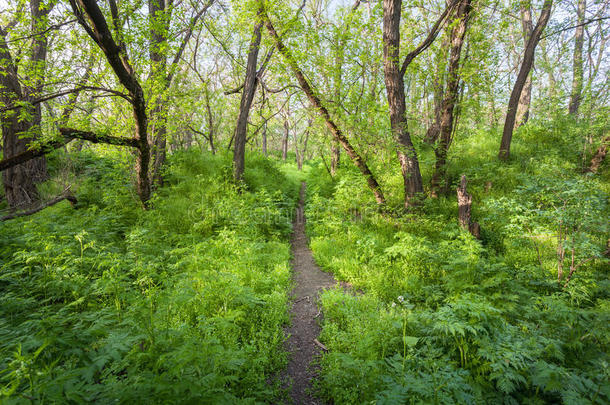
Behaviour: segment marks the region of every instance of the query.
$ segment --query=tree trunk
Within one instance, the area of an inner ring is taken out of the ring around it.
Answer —
[[[472,222],[471,216],[472,196],[466,191],[467,183],[466,175],[462,175],[460,185],[457,189],[458,211],[458,217],[459,223],[463,230],[468,230],[475,238],[480,238],[480,226],[477,222]]]
[[[266,121],[263,125],[262,140],[262,151],[264,156],[267,157],[268,153],[267,148],[267,124]]]
[[[510,97],[504,126],[502,139],[500,147],[499,158],[505,160],[509,159],[510,153],[510,149],[515,122],[518,103],[527,78],[532,68],[535,54],[535,50],[541,35],[550,17],[552,5],[552,0],[546,0],[537,23],[529,39],[525,50],[522,64],[512,91]]]
[[[286,160],[287,158],[288,148],[289,132],[290,134],[289,124],[287,118],[284,121],[284,128],[285,132],[283,137],[282,140],[282,160]]]
[[[584,34],[584,24],[586,4],[586,0],[578,0],[577,9],[577,25],[575,32],[573,63],[573,74],[572,87],[569,105],[569,113],[572,115],[577,115],[581,100],[583,81],[583,56]]]
[[[601,143],[592,159],[589,169],[591,173],[597,173],[606,156],[608,149],[610,146],[610,135],[606,135],[602,140]]]
[[[135,169],[137,174],[137,192],[144,206],[147,207],[147,202],[150,198],[151,186],[149,178],[150,148],[148,137],[148,119],[146,111],[146,102],[142,88],[130,63],[123,44],[118,45],[115,41],[103,13],[95,0],[70,0],[70,3],[79,23],[98,46],[104,53],[108,62],[120,83],[126,88],[130,97],[135,124],[135,130],[134,139],[138,146]],[[111,1],[111,8],[117,6]]]
[[[331,147],[331,159],[330,172],[333,177],[336,175],[336,172],[340,163],[340,147],[338,143],[334,141]]]
[[[531,74],[528,74],[518,104],[515,122],[515,129],[520,126],[526,124],[529,118],[529,113],[531,101],[532,83],[532,79]],[[532,34],[533,30],[531,7],[528,5],[521,5],[522,26],[524,39],[524,46],[526,46]]]
[[[284,44],[271,22],[268,15],[264,12],[263,16],[265,25],[275,43],[277,48],[291,68],[297,79],[301,87],[313,106],[324,120],[331,133],[337,142],[343,147],[347,154],[365,178],[368,186],[372,191],[378,204],[385,204],[385,198],[380,186],[364,160],[356,151],[352,146],[349,141],[331,118],[327,108],[323,104],[319,97],[315,93],[312,87],[303,74],[290,50]]]
[[[462,46],[465,38],[471,6],[471,0],[462,0],[457,9],[456,18],[459,22],[452,27],[450,39],[451,46],[449,58],[447,82],[447,86],[442,103],[440,122],[440,140],[435,150],[436,160],[434,173],[431,180],[431,195],[437,198],[439,185],[441,181],[445,176],[447,155],[452,139],[455,106],[458,100],[459,92],[460,77],[459,73],[461,52]]]
[[[25,81],[29,86],[22,87],[19,80],[18,69],[11,54],[6,39],[7,33],[0,26],[0,60],[4,61],[0,75],[0,102],[5,105],[14,105],[18,103],[25,103],[25,105],[0,114],[2,131],[3,155],[5,159],[27,152],[30,142],[41,135],[41,105],[38,103],[28,108],[27,103],[38,97],[43,88],[47,49],[47,35],[36,35],[32,42],[30,61],[32,66]],[[16,166],[11,167],[3,172],[2,180],[8,205],[12,209],[29,206],[38,201],[39,197],[35,182],[43,181],[48,177],[45,157],[41,156]],[[31,19],[31,33],[40,32],[47,26],[46,17],[51,10],[52,6],[41,8],[41,0],[30,0]],[[23,120],[19,117],[23,108],[30,109],[27,113],[32,117],[28,120]]]
[[[408,131],[407,124],[403,74],[400,67],[399,55],[400,43],[400,24],[402,0],[383,0],[383,7],[384,76],[390,113],[390,120],[391,128],[397,143],[397,153],[404,181],[404,188],[405,196],[404,203],[405,207],[409,207],[417,195],[423,193],[423,187],[417,154]]]
[[[262,22],[256,21],[247,59],[246,75],[243,88],[238,119],[235,134],[235,142],[233,162],[234,168],[234,180],[238,183],[241,179],[244,171],[245,153],[245,149],[249,111],[256,91],[257,81],[257,62],[261,39],[261,32]],[[259,11],[256,16],[258,20],[261,12]]]
[[[215,135],[215,131],[216,127],[215,126],[209,97],[208,88],[206,88],[204,96],[206,103],[207,120],[208,126],[208,139],[210,146],[211,151],[213,155],[216,153],[214,142]]]
[[[302,170],[304,162],[306,158],[307,149],[310,133],[309,129],[306,129],[305,138],[303,144],[302,151],[301,151],[298,163],[298,170]],[[311,121],[310,119],[308,126],[308,128],[311,126]]]

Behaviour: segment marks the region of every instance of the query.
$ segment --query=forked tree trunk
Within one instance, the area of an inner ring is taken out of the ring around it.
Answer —
[[[440,122],[440,138],[437,146],[435,150],[436,160],[434,173],[431,180],[431,195],[437,197],[441,180],[445,178],[448,152],[452,139],[455,107],[459,96],[460,78],[459,74],[461,51],[464,41],[468,24],[469,16],[471,9],[471,0],[462,0],[458,7],[456,15],[457,24],[452,27],[450,40],[451,46],[449,58],[449,62],[447,82],[447,86],[442,103]]]
[[[584,34],[584,24],[586,5],[586,0],[578,0],[577,9],[577,25],[575,32],[573,62],[573,74],[572,87],[569,108],[569,113],[573,115],[577,115],[581,101],[583,82],[583,56]]]
[[[406,106],[404,87],[404,81],[399,59],[400,37],[401,0],[383,0],[383,33],[384,55],[384,76],[390,115],[390,122],[392,131],[397,144],[397,153],[403,178],[405,198],[404,203],[405,207],[412,205],[416,196],[423,194],[423,186],[418,158],[407,127]]]
[[[499,158],[505,160],[509,158],[510,154],[510,149],[515,122],[517,109],[522,90],[533,65],[535,50],[541,35],[549,20],[552,6],[552,0],[546,0],[537,23],[528,42],[525,50],[522,64],[512,91],[510,96],[503,132],[500,148]]]

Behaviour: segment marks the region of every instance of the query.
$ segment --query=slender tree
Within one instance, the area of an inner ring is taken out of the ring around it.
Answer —
[[[569,113],[575,116],[578,112],[582,96],[583,78],[583,57],[584,31],[585,27],[584,24],[586,5],[586,0],[578,0],[577,7],[577,23],[574,40],[573,67],[573,71],[572,86],[569,107]]]
[[[456,21],[453,25],[450,36],[450,50],[448,67],[447,84],[442,103],[440,118],[440,135],[438,144],[435,150],[436,159],[434,173],[431,180],[431,195],[437,197],[441,181],[445,176],[448,150],[451,143],[454,126],[454,111],[458,100],[460,83],[460,73],[459,75],[461,53],[468,25],[471,9],[471,0],[462,0],[459,4],[456,10]]]
[[[547,24],[550,17],[552,5],[552,0],[545,0],[540,16],[525,49],[523,60],[509,100],[500,148],[499,157],[504,160],[508,159],[510,155],[510,148],[516,117],[517,109],[522,90],[533,65],[536,47],[540,39],[542,33]]]
[[[515,124],[515,128],[520,126],[526,124],[529,118],[529,114],[531,101],[532,85],[532,76],[530,72],[527,77],[518,103]],[[526,47],[533,30],[531,7],[529,4],[522,4],[520,9],[523,35],[524,39],[524,45]]]
[[[245,148],[247,132],[248,118],[253,99],[256,91],[257,81],[257,64],[258,56],[261,40],[261,31],[262,23],[260,20],[261,9],[257,13],[252,37],[247,58],[246,72],[235,133],[235,142],[233,159],[234,179],[238,183],[241,179],[244,171],[245,153]]]

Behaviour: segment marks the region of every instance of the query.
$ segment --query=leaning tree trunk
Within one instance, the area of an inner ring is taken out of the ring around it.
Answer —
[[[233,162],[234,170],[234,180],[238,183],[241,179],[244,171],[246,136],[247,138],[247,130],[248,118],[253,99],[256,91],[257,81],[257,64],[258,56],[261,40],[261,30],[262,24],[260,21],[256,21],[247,59],[246,75],[243,88],[238,119],[235,134],[235,142]],[[257,14],[257,20],[260,18],[260,10]]]
[[[434,173],[431,180],[431,195],[437,197],[441,180],[444,179],[446,172],[447,156],[453,131],[454,115],[455,107],[458,100],[460,79],[459,73],[461,52],[465,37],[471,8],[471,0],[464,0],[459,4],[456,15],[456,18],[459,22],[452,27],[450,41],[451,45],[447,81],[447,86],[442,103],[440,122],[440,136],[438,144],[435,150],[436,160]]]
[[[500,148],[499,158],[505,160],[509,158],[510,154],[510,149],[515,122],[518,103],[527,78],[532,68],[535,54],[535,50],[541,35],[549,20],[552,6],[552,0],[545,0],[545,2],[539,18],[525,49],[523,61],[509,100]]]
[[[269,18],[266,12],[263,13],[264,23],[268,31],[275,43],[278,50],[290,67],[297,79],[300,86],[310,101],[312,105],[324,120],[331,133],[334,138],[344,149],[354,164],[365,178],[368,186],[372,191],[378,204],[385,204],[385,199],[382,190],[375,177],[364,160],[352,146],[343,133],[332,119],[328,110],[324,105],[319,97],[315,94],[314,90],[298,65],[291,51],[284,44]]]
[[[138,195],[145,208],[151,194],[151,183],[149,179],[150,153],[150,147],[148,137],[148,118],[146,110],[146,102],[143,90],[129,61],[126,51],[126,46],[122,43],[117,44],[114,39],[104,15],[95,0],[70,0],[71,7],[79,23],[102,51],[120,83],[127,89],[129,96],[135,123],[135,129],[134,140],[138,150],[136,158],[135,170],[137,174],[136,186]],[[113,17],[116,13],[116,2],[110,1]]]
[[[575,32],[573,63],[573,74],[572,87],[569,108],[569,113],[573,115],[577,115],[581,101],[583,82],[583,55],[584,33],[584,24],[586,4],[586,0],[578,0],[577,10],[578,20]]]
[[[532,77],[530,73],[528,75],[518,103],[515,124],[515,129],[520,126],[526,124],[529,118],[529,114],[531,102],[532,82]],[[531,7],[528,5],[522,5],[521,8],[522,25],[524,40],[524,44],[526,47],[533,30]]]
[[[390,113],[390,120],[391,128],[397,143],[397,153],[403,177],[405,197],[404,204],[406,208],[412,205],[416,196],[423,194],[423,184],[416,151],[407,128],[406,107],[404,88],[404,81],[399,62],[400,34],[401,0],[383,0],[383,7],[384,76]]]

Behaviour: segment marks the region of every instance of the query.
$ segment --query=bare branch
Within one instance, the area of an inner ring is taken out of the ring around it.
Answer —
[[[406,56],[401,67],[400,73],[403,77],[409,65],[417,56],[428,48],[434,41],[438,35],[446,18],[451,10],[457,5],[460,0],[453,0],[445,9],[441,15],[437,20],[430,31],[427,37],[412,51]]]
[[[20,217],[32,215],[58,203],[64,200],[68,200],[73,207],[77,204],[77,200],[70,192],[68,187],[63,193],[58,196],[35,208],[25,211],[10,214],[0,218],[0,221],[5,221]]]

